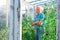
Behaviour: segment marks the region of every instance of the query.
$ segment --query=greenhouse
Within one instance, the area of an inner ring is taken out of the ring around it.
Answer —
[[[0,40],[60,40],[60,30],[59,32],[60,28],[59,30],[60,26],[60,21],[59,23],[60,18],[59,13],[60,15],[60,10],[59,12],[60,8],[59,10],[60,6],[59,1],[55,0],[4,0],[6,1],[1,1],[0,4],[1,2],[0,7]]]

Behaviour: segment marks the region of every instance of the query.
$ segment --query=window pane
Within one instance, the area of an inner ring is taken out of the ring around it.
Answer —
[[[6,24],[7,24],[7,10],[6,5],[7,7],[6,2],[6,0],[0,0],[0,40],[8,40],[8,28]]]

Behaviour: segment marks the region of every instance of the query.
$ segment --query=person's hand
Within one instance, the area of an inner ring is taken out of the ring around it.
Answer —
[[[41,27],[43,23],[41,22],[43,21],[39,21],[39,24]]]
[[[42,26],[42,21],[38,21],[33,23],[32,22],[32,26],[38,26],[38,25]]]
[[[32,26],[36,26],[40,24],[39,23],[38,21],[33,23],[32,22]]]
[[[36,24],[32,23],[32,27],[33,26]]]

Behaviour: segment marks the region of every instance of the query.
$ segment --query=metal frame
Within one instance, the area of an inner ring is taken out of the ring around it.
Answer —
[[[17,30],[21,30],[20,29],[18,22],[18,15],[17,17],[18,13],[18,10],[17,10],[20,6],[20,2],[19,4],[20,0],[11,0],[9,1],[10,5],[9,3],[10,7],[10,11],[9,16],[9,40],[20,40],[20,34],[19,36],[20,32]]]
[[[60,0],[57,0],[58,6],[57,4],[58,8],[57,13],[58,13],[57,18],[57,29],[56,31],[57,35],[56,33],[57,37],[56,40],[60,40]]]

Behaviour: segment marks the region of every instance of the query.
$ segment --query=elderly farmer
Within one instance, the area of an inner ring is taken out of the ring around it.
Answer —
[[[40,7],[36,7],[36,14],[37,14],[34,20],[34,23],[31,23],[33,24],[31,25],[36,27],[36,40],[39,40],[40,39],[40,35],[44,33],[40,32],[40,28],[44,23],[40,20],[44,20],[44,13],[41,12],[41,8]],[[42,31],[44,32],[43,29]]]

